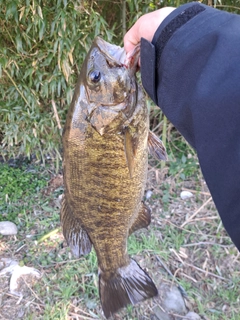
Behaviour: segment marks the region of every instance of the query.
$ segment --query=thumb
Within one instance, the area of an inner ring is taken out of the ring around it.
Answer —
[[[139,25],[138,20],[126,34],[125,33],[124,40],[124,48],[126,52],[127,53],[134,49],[135,46],[140,42],[139,29]]]

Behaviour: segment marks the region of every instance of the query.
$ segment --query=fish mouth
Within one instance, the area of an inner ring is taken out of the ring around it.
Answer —
[[[96,37],[95,40],[95,42],[101,52],[109,58],[109,60],[119,66],[124,66],[125,64],[126,56],[127,56],[125,51],[124,48],[121,47],[107,42],[101,38],[100,37]]]
[[[130,52],[126,53],[126,51],[122,47],[112,44],[109,43],[105,41],[101,38],[96,36],[95,41],[95,42],[101,52],[108,57],[109,61],[113,63],[115,66],[119,66],[119,67],[123,66],[127,68],[132,71],[132,74],[136,72],[138,68],[138,62],[140,55],[140,44],[136,45]]]

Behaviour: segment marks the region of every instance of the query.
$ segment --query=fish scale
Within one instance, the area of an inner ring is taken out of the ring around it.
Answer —
[[[149,124],[148,113],[143,92],[136,82],[135,74],[139,48],[133,60],[131,56],[129,64],[123,64],[113,53],[122,55],[122,49],[108,43],[97,37],[94,41],[81,69],[74,95],[67,117],[63,135],[63,165],[65,190],[61,210],[61,220],[64,236],[74,255],[78,257],[89,253],[93,244],[97,255],[99,270],[99,290],[101,303],[105,316],[108,317],[116,311],[130,303],[134,304],[157,294],[157,289],[148,274],[133,260],[127,254],[127,238],[131,233],[140,228],[149,226],[150,220],[150,211],[142,201],[147,176],[148,158],[148,145],[151,153],[159,159],[166,159],[166,154],[161,142],[154,134],[149,132]]]
[[[70,154],[65,150],[65,157],[75,159],[75,162],[71,161],[69,165],[70,169],[69,171],[67,162],[64,166],[64,172],[72,171],[71,176],[65,184],[66,190],[70,190],[71,195],[69,203],[73,209],[76,216],[81,220],[81,224],[88,233],[97,252],[105,252],[100,240],[114,244],[109,247],[108,256],[99,254],[99,265],[101,270],[105,270],[107,264],[109,269],[114,269],[119,266],[119,262],[111,258],[111,254],[116,252],[116,248],[121,247],[119,237],[126,247],[126,239],[128,235],[128,230],[137,216],[141,202],[146,178],[147,148],[141,148],[136,156],[136,173],[132,179],[130,179],[128,167],[126,161],[123,137],[112,134],[101,136],[90,126],[88,130],[92,131],[90,135],[86,135],[86,141],[84,149],[84,154],[79,158],[79,150],[77,145],[75,145],[76,151],[74,152],[73,145],[69,145]],[[96,230],[97,227],[99,232],[90,234],[92,230]],[[87,141],[92,141],[88,147]],[[145,130],[145,137],[149,133]],[[123,231],[127,235],[123,238]],[[111,264],[105,259],[113,261]],[[144,174],[138,174],[141,170]],[[119,254],[122,250],[117,249]]]

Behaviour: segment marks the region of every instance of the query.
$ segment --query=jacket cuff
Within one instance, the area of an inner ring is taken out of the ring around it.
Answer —
[[[141,37],[141,69],[142,83],[144,88],[153,101],[158,105],[157,95],[156,90],[156,85],[157,69],[159,66],[161,55],[163,51],[165,46],[174,33],[182,26],[197,15],[206,9],[206,6],[194,2],[183,5],[176,9],[168,15],[160,25],[156,31],[153,38],[152,43]]]
[[[141,68],[141,76],[142,84],[145,90],[154,102],[157,104],[156,83],[156,61],[155,48],[152,43],[143,38],[141,38],[141,48],[140,52]]]

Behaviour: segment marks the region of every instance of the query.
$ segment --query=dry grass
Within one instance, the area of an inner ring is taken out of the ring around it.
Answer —
[[[147,269],[157,285],[165,282],[177,285],[183,290],[187,307],[200,315],[202,319],[229,319],[233,320],[240,319],[240,302],[239,298],[240,286],[240,260],[239,253],[233,245],[223,228],[206,185],[199,172],[195,177],[183,180],[179,179],[179,175],[171,176],[167,175],[168,167],[162,170],[158,169],[151,163],[147,185],[147,189],[153,192],[152,196],[147,202],[152,210],[152,222],[148,230],[140,230],[129,238],[129,252],[143,268]],[[29,217],[29,223],[19,230],[19,234],[15,237],[0,237],[0,257],[9,257],[36,268],[42,272],[42,279],[30,288],[26,286],[26,294],[21,298],[9,294],[9,275],[0,278],[0,319],[66,319],[70,320],[91,319],[103,319],[97,288],[97,266],[96,257],[94,251],[86,257],[74,260],[64,241],[61,232],[57,232],[46,240],[37,244],[36,240],[49,231],[59,226],[58,212],[59,206],[54,190],[61,186],[61,177],[57,176],[50,184],[44,195],[44,204],[36,206]],[[126,308],[114,316],[114,320],[127,319],[150,319],[155,306],[160,304],[160,300],[156,298],[133,307]],[[181,200],[180,195],[181,190],[190,190],[195,195],[187,200]]]

